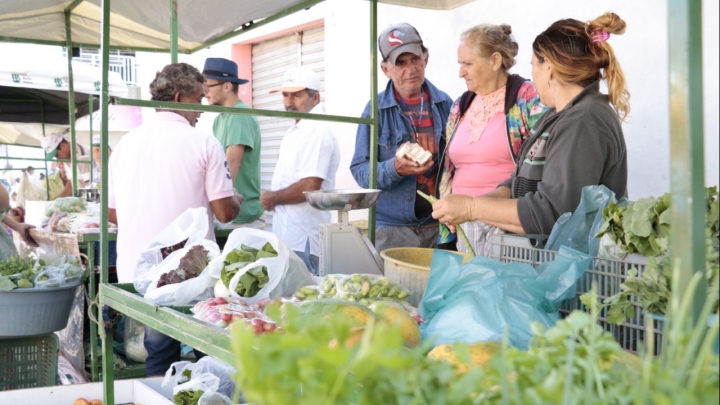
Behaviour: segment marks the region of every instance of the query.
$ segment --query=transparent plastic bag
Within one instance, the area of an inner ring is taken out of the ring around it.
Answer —
[[[200,398],[197,405],[234,405],[230,398],[218,392],[205,392]]]
[[[208,240],[203,239],[198,242],[187,245],[183,249],[175,251],[159,264],[146,273],[146,277],[152,277],[143,297],[160,305],[185,305],[195,300],[201,300],[213,296],[212,289],[216,281],[211,277],[207,267],[196,277],[188,279],[179,283],[163,285],[162,287],[157,287],[158,283],[163,274],[176,270],[182,258],[195,246],[201,246],[208,251],[208,256],[209,262],[220,254],[220,250],[216,243]]]
[[[86,211],[86,204],[84,200],[80,198],[76,197],[63,197],[56,199],[50,204],[46,207],[45,216],[50,218],[55,212],[74,213],[78,213]]]
[[[216,392],[218,388],[220,379],[211,373],[198,373],[192,377],[189,381],[176,386],[173,389],[173,397],[177,403],[177,399],[181,392],[186,391],[193,391],[195,392],[202,391],[204,396],[205,395],[212,392]]]
[[[629,253],[626,251],[615,242],[611,239],[610,234],[605,233],[600,239],[597,256],[603,258],[615,260],[621,260],[625,258]]]
[[[423,340],[432,340],[435,344],[472,343],[480,341],[502,341],[505,333],[509,333],[509,345],[525,349],[532,336],[530,323],[537,322],[549,329],[559,318],[558,308],[564,300],[575,296],[575,284],[592,262],[592,257],[562,246],[554,261],[543,263],[536,269],[528,264],[515,262],[505,263],[478,255],[462,266],[462,256],[439,250],[434,251],[428,285],[418,308],[424,322],[420,327]]]
[[[335,275],[330,275],[326,276],[326,282],[335,278],[337,294],[332,297],[339,299],[369,305],[372,301],[381,300],[397,300],[402,301],[410,296],[410,291],[406,289],[399,284],[393,282],[381,276],[368,274],[354,274],[340,278]]]
[[[137,363],[144,363],[148,355],[147,351],[144,346],[144,339],[145,329],[143,323],[126,316],[124,334],[124,348],[126,357],[130,360]]]
[[[210,276],[220,279],[226,257],[235,249],[240,249],[243,245],[260,250],[267,242],[277,251],[277,257],[268,257],[260,258],[237,270],[228,286],[231,296],[235,298],[242,298],[251,304],[266,298],[273,298],[292,295],[300,286],[316,284],[304,262],[273,233],[249,228],[237,228],[229,235],[222,254],[209,264]],[[260,266],[265,266],[269,280],[265,286],[253,297],[240,297],[236,291],[240,279],[246,272]]]
[[[200,241],[206,237],[208,230],[208,219],[206,207],[188,209],[184,212],[155,237],[141,254],[134,275],[134,288],[141,294],[145,294],[156,273],[154,270],[173,252]]]
[[[47,195],[46,190],[29,179],[27,173],[23,172],[20,185],[16,198],[16,204],[21,207],[25,208],[25,201],[47,201]]]
[[[79,260],[71,255],[63,255],[50,264],[45,266],[43,270],[36,274],[35,279],[35,288],[54,288],[83,281],[86,274],[85,268],[80,264]]]
[[[194,363],[184,361],[173,363],[166,373],[162,383],[162,387],[168,390],[173,390],[207,374],[213,375],[217,380],[217,384],[212,390],[219,392],[228,397],[232,397],[234,393],[235,387],[233,376],[236,370],[231,366],[211,356],[206,356]]]

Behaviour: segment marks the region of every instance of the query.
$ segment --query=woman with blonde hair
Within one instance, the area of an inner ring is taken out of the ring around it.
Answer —
[[[491,192],[515,170],[522,142],[530,136],[530,129],[545,111],[536,89],[530,81],[518,75],[507,72],[515,63],[518,45],[511,35],[512,31],[509,25],[480,24],[467,30],[461,35],[458,50],[459,75],[465,82],[468,90],[453,104],[447,126],[447,139],[440,163],[438,190],[439,198],[451,194],[459,194],[477,197]],[[480,221],[470,221],[461,225],[475,252],[487,256],[489,245],[485,242],[493,234],[501,232],[498,228]],[[440,223],[438,246],[449,248],[455,247],[456,236]],[[465,244],[457,244],[457,250],[466,252]]]
[[[550,108],[533,127],[530,138],[523,145],[518,166],[512,175],[491,193],[475,198],[459,195],[449,195],[433,205],[433,217],[446,224],[455,224],[478,220],[511,232],[522,234],[549,234],[556,220],[562,213],[574,211],[580,200],[582,188],[589,185],[604,185],[620,197],[627,195],[627,154],[621,123],[630,111],[629,96],[622,70],[608,41],[612,35],[624,34],[626,23],[614,13],[607,13],[587,23],[571,19],[557,21],[535,39],[533,44],[532,75],[542,103]],[[605,79],[609,94],[600,94],[599,83]]]

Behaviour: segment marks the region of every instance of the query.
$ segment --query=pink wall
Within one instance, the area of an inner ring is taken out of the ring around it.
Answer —
[[[239,87],[238,95],[240,99],[251,107],[253,106],[252,99],[252,44],[233,44],[231,52],[231,59],[238,64],[238,77],[249,80],[249,82]]]

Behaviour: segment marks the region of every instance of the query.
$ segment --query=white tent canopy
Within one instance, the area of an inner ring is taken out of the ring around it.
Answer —
[[[258,21],[298,6],[313,3],[306,0],[275,0],[249,1],[227,0],[178,0],[178,51],[188,52],[218,38],[237,30],[245,24]],[[169,50],[170,14],[168,0],[112,0],[111,5],[111,47],[151,50]],[[70,0],[2,0],[0,4],[0,41],[31,41],[51,44],[66,45],[64,10],[74,2]],[[74,9],[71,16],[72,40],[74,45],[99,47],[101,35],[101,15],[100,0],[84,0]],[[431,9],[450,9],[467,3],[473,0],[378,0],[384,3]]]

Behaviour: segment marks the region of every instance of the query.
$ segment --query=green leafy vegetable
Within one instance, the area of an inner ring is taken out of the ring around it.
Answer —
[[[179,385],[186,382],[190,380],[192,376],[191,375],[192,373],[191,369],[187,368],[181,373],[181,378],[179,378],[177,384]]]
[[[203,390],[187,390],[183,391],[180,391],[176,394],[175,394],[173,398],[176,405],[197,405],[199,400],[203,393]]]
[[[238,270],[259,259],[277,257],[278,253],[268,241],[260,250],[242,244],[240,249],[234,249],[227,255],[220,275],[224,285],[229,288],[231,280]],[[263,266],[257,266],[247,271],[245,274],[241,275],[236,289],[236,293],[243,297],[254,297],[269,281],[267,267]]]
[[[715,404],[720,393],[718,382],[718,356],[712,353],[711,344],[719,333],[717,324],[709,330],[703,321],[689,333],[684,327],[667,336],[662,356],[657,360],[651,353],[642,358],[623,351],[611,334],[596,323],[599,308],[596,289],[580,299],[592,310],[592,314],[575,311],[548,330],[533,325],[534,336],[527,351],[504,346],[501,352],[492,357],[486,368],[475,367],[465,374],[456,375],[451,364],[427,359],[428,343],[412,349],[404,347],[397,327],[371,322],[367,324],[358,345],[328,345],[333,340],[343,342],[353,333],[348,320],[339,314],[327,314],[320,323],[314,317],[300,316],[298,308],[291,305],[283,307],[284,319],[277,304],[265,309],[285,332],[258,336],[249,329],[239,325],[231,330],[237,383],[249,402],[261,405],[288,404],[309,405],[441,404],[445,405],[494,404]],[[693,335],[708,335],[700,347],[691,345]],[[458,350],[460,362],[469,357]],[[688,319],[685,312],[678,312],[680,319]]]
[[[611,202],[604,210],[603,214],[606,221],[598,233],[597,237],[607,234],[621,248],[630,253],[637,252],[647,257],[647,266],[642,275],[638,277],[638,271],[634,269],[628,272],[626,280],[620,285],[621,291],[617,294],[606,299],[605,304],[609,306],[608,318],[610,322],[620,324],[628,317],[635,317],[637,306],[645,313],[666,314],[671,291],[672,261],[673,256],[668,243],[671,223],[671,195],[668,193],[657,199],[651,198],[642,199],[623,207]],[[718,191],[717,187],[708,187],[706,191],[706,224],[707,266],[705,275],[709,283],[709,290],[718,288],[718,256],[720,220]],[[717,298],[715,304],[717,308]]]
[[[207,266],[209,262],[208,251],[201,245],[196,245],[191,248],[188,251],[181,259],[177,269],[168,272],[160,276],[156,287],[159,288],[166,285],[180,283],[187,280],[198,277]]]
[[[10,291],[18,287],[13,281],[6,277],[0,276],[0,291]]]

